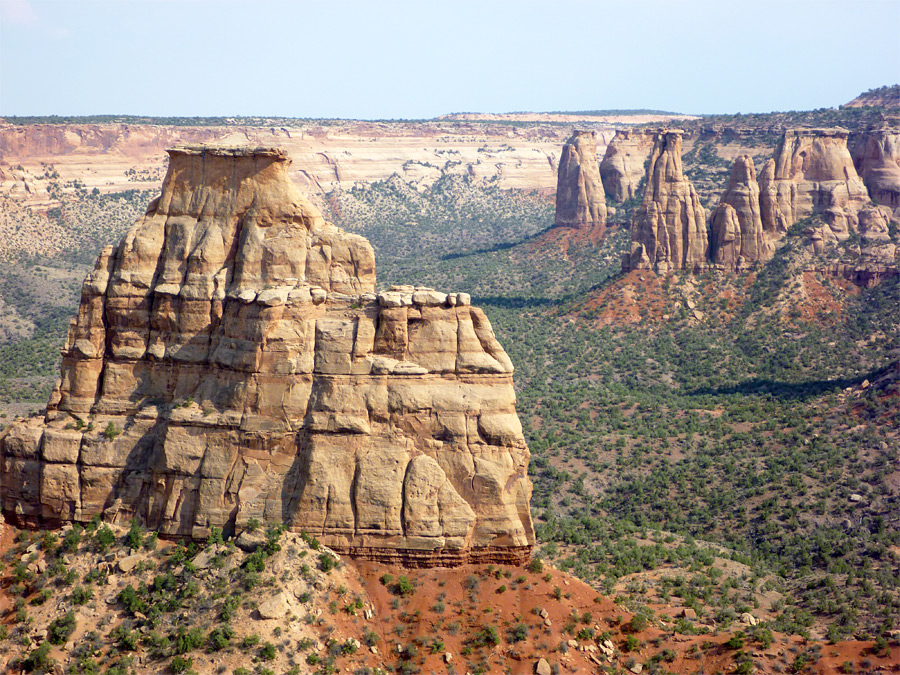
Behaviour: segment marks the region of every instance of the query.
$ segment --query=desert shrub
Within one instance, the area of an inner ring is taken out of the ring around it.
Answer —
[[[200,647],[204,641],[204,636],[202,630],[198,627],[194,627],[187,631],[183,626],[178,628],[175,637],[175,653],[180,655],[188,653]]]
[[[392,589],[394,593],[402,597],[408,597],[415,591],[415,587],[409,578],[402,574],[397,580],[397,582]]]
[[[176,655],[169,664],[169,669],[171,673],[179,674],[188,672],[193,667],[193,660],[179,655]]]
[[[75,630],[76,626],[75,614],[71,610],[64,615],[53,620],[49,626],[47,640],[54,645],[63,645]]]
[[[115,536],[111,529],[108,526],[104,525],[97,530],[94,537],[94,546],[99,552],[104,553],[108,551],[115,542]]]
[[[49,653],[51,649],[51,644],[45,641],[29,654],[22,662],[22,670],[26,672],[35,673],[47,673],[51,672],[55,664],[55,660],[49,657]]]
[[[234,631],[231,627],[226,625],[227,626],[218,627],[212,630],[209,634],[207,640],[209,651],[219,651],[229,646],[231,640],[234,636]]]
[[[93,589],[78,586],[73,589],[72,596],[72,600],[75,605],[84,605],[93,598]]]
[[[319,567],[321,571],[328,573],[336,567],[338,563],[337,559],[333,556],[327,553],[321,553],[318,558],[319,562]]]
[[[499,644],[500,639],[496,628],[490,624],[482,628],[473,638],[471,642],[474,647],[495,646]]]
[[[511,630],[510,637],[510,642],[521,642],[526,640],[528,636],[528,626],[524,623],[520,622]]]
[[[635,633],[640,632],[646,629],[649,623],[646,617],[640,614],[635,614],[629,622],[627,626],[630,631]]]

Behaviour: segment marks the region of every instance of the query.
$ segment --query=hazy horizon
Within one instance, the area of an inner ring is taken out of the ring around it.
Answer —
[[[900,1],[860,0],[851,5],[833,0],[760,0],[746,13],[737,2],[637,0],[627,3],[565,1],[554,3],[461,0],[453,3],[290,2],[265,0],[252,4],[230,0],[0,0],[0,116],[269,117],[376,120],[429,119],[445,114],[648,109],[693,114],[759,113],[837,107],[867,90],[900,82]]]

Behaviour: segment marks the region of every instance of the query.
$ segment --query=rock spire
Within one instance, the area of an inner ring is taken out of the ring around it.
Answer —
[[[566,227],[592,231],[601,236],[605,233],[607,212],[605,197],[598,166],[595,132],[576,130],[563,147],[558,169],[555,224],[558,227]]]
[[[774,243],[762,226],[760,191],[752,158],[743,154],[735,160],[729,184],[711,218],[710,250],[713,263],[731,271],[738,271],[752,263],[770,259],[774,252]]]
[[[631,251],[623,257],[623,270],[652,269],[661,275],[676,270],[698,271],[706,266],[708,261],[708,243],[705,212],[695,189],[683,173],[682,160],[682,130],[668,130],[658,134],[651,152],[642,204],[633,219]]]

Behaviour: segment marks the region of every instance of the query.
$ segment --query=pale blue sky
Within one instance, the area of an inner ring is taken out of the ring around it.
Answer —
[[[0,115],[96,114],[195,115],[256,115],[361,118],[419,118],[460,111],[485,112],[649,108],[695,113],[761,112],[838,106],[869,88],[900,82],[900,0],[622,0],[615,2],[468,0],[367,1],[191,0],[0,0]]]

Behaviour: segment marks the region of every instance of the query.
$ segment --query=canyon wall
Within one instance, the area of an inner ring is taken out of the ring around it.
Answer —
[[[81,306],[69,330],[58,382],[44,417],[15,422],[0,437],[0,482],[3,513],[17,522],[105,519],[124,523],[133,517],[165,535],[204,538],[215,527],[237,533],[253,519],[310,532],[339,552],[414,565],[455,564],[467,561],[517,562],[526,558],[535,540],[529,508],[528,451],[516,411],[510,360],[497,341],[485,315],[466,296],[407,286],[376,293],[374,254],[367,240],[329,225],[289,180],[287,153],[273,148],[183,146],[169,151],[169,165],[161,193],[118,246],[105,249],[83,286]]]
[[[835,233],[844,234],[857,228],[856,212],[870,202],[866,188],[856,171],[847,146],[848,131],[841,129],[793,129],[786,130],[771,162],[764,171],[765,179],[761,187],[773,200],[773,207],[764,212],[775,220],[764,224],[767,230],[775,230],[781,219],[789,225],[809,216],[818,214]]]

